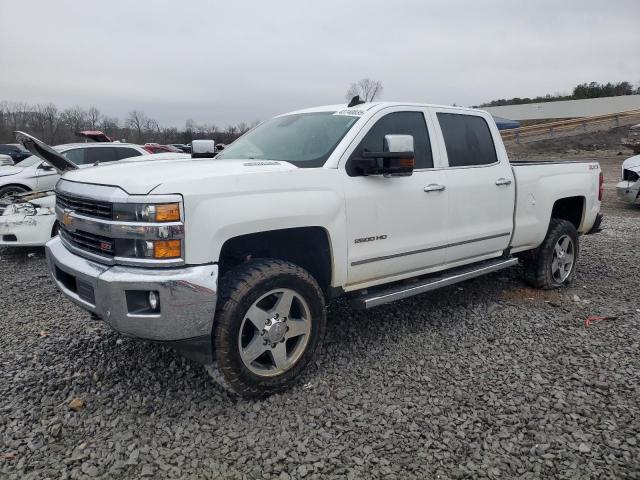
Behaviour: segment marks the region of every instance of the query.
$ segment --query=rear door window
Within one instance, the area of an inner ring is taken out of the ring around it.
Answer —
[[[498,162],[494,141],[488,125],[484,118],[478,116],[438,112],[437,116],[443,135],[450,167],[457,167],[489,165]]]
[[[112,147],[90,147],[86,149],[85,158],[85,164],[92,164],[97,162],[102,163],[106,162],[110,162],[118,160],[116,153],[116,149]]]
[[[116,152],[118,161],[119,160],[134,157],[143,155],[142,154],[142,153],[132,148],[128,147],[117,147],[115,148]]]

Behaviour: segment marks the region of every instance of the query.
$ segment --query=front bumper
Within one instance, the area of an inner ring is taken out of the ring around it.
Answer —
[[[624,180],[618,183],[616,187],[617,193],[618,198],[624,202],[632,204],[640,201],[640,181],[634,182]]]
[[[53,226],[55,222],[55,215],[16,215],[0,216],[0,246],[43,246],[51,237]]]
[[[218,266],[213,264],[189,267],[152,269],[135,267],[104,265],[73,254],[63,246],[57,236],[46,244],[46,255],[50,272],[59,289],[73,302],[101,318],[114,329],[126,335],[154,341],[169,342],[186,356],[202,363],[210,363],[212,358],[211,336],[217,297]],[[131,306],[126,297],[137,291],[156,291],[159,295],[159,312],[139,314]]]

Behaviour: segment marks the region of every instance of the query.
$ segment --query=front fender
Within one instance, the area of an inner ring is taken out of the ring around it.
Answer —
[[[229,191],[191,199],[185,195],[186,225],[186,260],[188,264],[198,264],[218,261],[224,243],[237,236],[268,231],[302,227],[320,227],[327,231],[334,263],[332,285],[340,284],[346,277],[346,244],[344,194],[333,185],[338,185],[337,170],[321,169],[300,169],[296,171],[269,175],[272,181],[266,189],[263,183],[246,188],[243,181],[236,179],[235,184],[237,191]],[[281,175],[287,175],[286,181],[274,181]]]

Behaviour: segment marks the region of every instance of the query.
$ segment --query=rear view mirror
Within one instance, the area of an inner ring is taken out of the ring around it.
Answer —
[[[45,163],[42,163],[38,168],[43,170],[48,171],[54,170],[54,168],[52,166]]]
[[[214,140],[193,140],[191,144],[192,148],[192,158],[209,158],[213,157],[216,153],[215,142]]]
[[[360,159],[354,159],[354,165],[356,169],[362,176],[375,175],[382,175],[386,177],[397,176],[410,176],[413,171],[415,162],[414,151],[414,143],[412,135],[402,135],[390,134],[384,136],[384,150],[381,152],[372,152],[366,151],[362,152]]]

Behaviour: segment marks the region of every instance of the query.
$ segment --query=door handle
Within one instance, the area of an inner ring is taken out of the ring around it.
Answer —
[[[425,187],[424,188],[424,192],[443,191],[446,189],[445,185],[435,184],[430,184]]]
[[[507,186],[511,184],[512,182],[512,180],[504,178],[500,178],[496,180],[495,184],[498,186]]]

